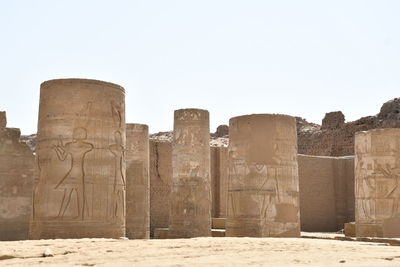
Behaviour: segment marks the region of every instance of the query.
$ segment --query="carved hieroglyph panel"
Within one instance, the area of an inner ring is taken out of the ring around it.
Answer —
[[[124,91],[122,87],[114,84],[94,80],[74,79],[62,79],[44,82],[41,87],[38,129],[37,161],[38,167],[38,178],[34,185],[33,212],[31,227],[31,238],[100,237],[117,237],[124,236],[125,218],[125,132]]]
[[[170,213],[169,224],[169,237],[186,237],[207,236],[211,236],[211,192],[210,161],[209,132],[209,113],[205,110],[191,109],[175,110],[174,125],[174,137],[172,153],[172,159],[173,173],[171,191]]]
[[[227,236],[299,236],[300,232],[299,207],[299,198],[296,131],[295,120],[291,116],[260,114],[236,117],[230,120],[229,171]]]
[[[381,228],[385,221],[400,217],[400,129],[377,129],[364,132],[357,133],[355,139],[355,151],[356,153],[355,164],[356,186],[355,184],[356,200],[356,223],[361,225],[370,224],[376,224],[378,228]],[[400,228],[398,232],[400,237]],[[382,231],[378,230],[378,234]]]
[[[149,145],[148,126],[141,124],[126,124],[126,142],[127,146],[126,159],[126,230],[126,236],[131,239],[146,238],[150,238],[150,221],[149,184]]]

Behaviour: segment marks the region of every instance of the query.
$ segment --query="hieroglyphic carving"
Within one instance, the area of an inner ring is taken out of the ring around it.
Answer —
[[[122,126],[122,117],[121,104],[114,101],[111,101],[111,109],[112,117],[114,121],[118,126],[120,129]]]
[[[90,143],[85,141],[87,138],[87,130],[84,128],[75,128],[73,131],[73,140],[64,145],[62,136],[60,136],[59,143],[54,149],[60,161],[65,161],[70,156],[70,168],[64,177],[59,181],[55,187],[55,189],[63,189],[64,191],[59,212],[58,213],[57,217],[63,218],[66,211],[70,203],[72,195],[74,192],[77,202],[77,218],[84,220],[85,212],[88,212],[85,188],[85,169],[84,167],[86,154],[93,150],[94,146]]]
[[[357,236],[374,235],[383,236],[385,231],[383,227],[386,221],[396,218],[400,218],[400,149],[399,145],[400,133],[400,129],[378,129],[369,131],[357,133],[355,141],[356,153],[356,210]],[[400,237],[400,228],[397,234]],[[364,229],[374,229],[370,231]]]
[[[229,168],[227,236],[299,236],[299,215],[298,180],[296,150],[296,139],[294,119],[288,116],[260,114],[231,118],[230,123]]]
[[[109,148],[111,152],[115,158],[115,172],[113,185],[112,202],[112,216],[119,217],[119,213],[123,217],[125,214],[124,197],[125,199],[124,191],[125,193],[125,169],[124,165],[125,149],[122,143],[122,136],[120,131],[115,131],[115,144],[110,145]]]

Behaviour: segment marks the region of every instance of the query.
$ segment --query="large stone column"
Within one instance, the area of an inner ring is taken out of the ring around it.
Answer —
[[[37,147],[37,158],[39,175],[34,187],[33,208],[33,215],[31,221],[30,235],[31,239],[100,237],[109,238],[118,238],[125,235],[125,109],[124,88],[115,84],[95,80],[77,79],[61,79],[47,81],[41,84]]]
[[[256,114],[230,118],[229,168],[228,203],[228,216],[226,224],[226,235],[231,237],[236,236],[263,237],[299,237],[300,231],[298,169],[297,160],[297,139],[295,118],[284,115]]]
[[[174,134],[172,154],[173,174],[172,180],[170,210],[169,227],[169,238],[184,238],[204,236],[211,236],[211,192],[209,130],[209,114],[207,110],[193,109],[181,109],[174,112]]]
[[[149,182],[149,141],[148,126],[141,124],[126,124],[126,144],[127,148],[126,153],[126,236],[131,239],[146,239],[150,237],[150,221]]]
[[[356,133],[355,138],[355,178],[356,182],[355,186],[356,198],[356,237],[374,236],[379,237],[400,237],[400,133],[400,129],[376,129],[368,131]]]

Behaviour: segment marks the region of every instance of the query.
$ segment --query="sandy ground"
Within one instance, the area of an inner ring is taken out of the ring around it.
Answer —
[[[400,246],[389,246],[383,243],[377,243],[331,240],[300,238],[196,238],[192,239],[138,240],[92,239],[49,240],[0,242],[0,266],[375,266],[400,266]],[[48,249],[55,255],[51,257],[43,257],[43,253]]]

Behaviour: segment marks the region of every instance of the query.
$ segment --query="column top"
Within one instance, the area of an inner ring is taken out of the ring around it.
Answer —
[[[149,128],[148,125],[144,124],[136,123],[126,123],[126,131],[148,131]]]
[[[50,86],[54,84],[66,84],[70,83],[79,84],[85,83],[90,84],[102,85],[115,88],[120,90],[124,93],[125,91],[123,87],[117,84],[109,82],[94,79],[76,78],[63,78],[59,79],[53,79],[45,81],[41,84],[41,88]]]
[[[264,119],[276,119],[291,120],[295,121],[295,119],[293,116],[282,114],[273,114],[263,113],[259,113],[257,114],[252,114],[242,115],[230,118],[229,122],[231,123],[231,122],[240,120],[257,119],[261,120]]]

